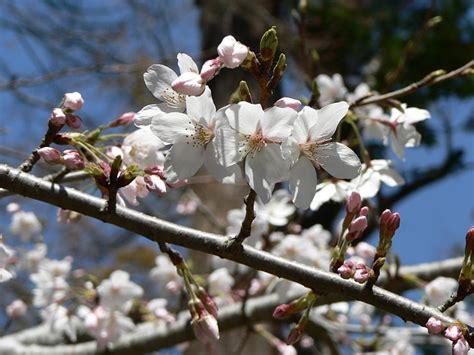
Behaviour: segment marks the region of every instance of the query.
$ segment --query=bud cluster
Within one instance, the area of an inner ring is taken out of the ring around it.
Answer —
[[[467,355],[470,349],[470,346],[464,337],[465,327],[464,325],[456,323],[447,325],[443,322],[435,317],[430,317],[425,325],[428,330],[429,334],[440,334],[444,332],[444,337],[452,342],[452,354],[457,355]]]
[[[85,164],[84,160],[79,151],[70,149],[66,150],[62,153],[55,148],[47,147],[42,147],[37,152],[43,160],[49,164],[54,165],[64,165],[67,169],[72,170],[80,170],[84,168]]]

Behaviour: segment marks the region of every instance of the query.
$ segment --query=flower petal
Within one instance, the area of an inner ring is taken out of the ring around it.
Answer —
[[[316,150],[316,157],[319,164],[332,176],[343,179],[351,179],[357,176],[361,168],[361,163],[357,155],[348,147],[338,142],[332,142],[319,147]]]
[[[276,142],[280,142],[291,134],[293,123],[297,116],[298,115],[296,111],[290,108],[272,107],[264,112],[263,118],[261,120],[262,133],[264,137]]]
[[[178,53],[177,57],[179,69],[180,69],[180,74],[187,73],[185,72],[190,72],[199,73],[198,67],[197,66],[193,59],[188,55],[184,53]]]
[[[242,160],[241,155],[239,151],[240,141],[240,136],[238,132],[230,127],[229,123],[225,120],[218,119],[223,115],[224,110],[219,110],[217,113],[217,126],[214,133],[215,135],[213,143],[215,144],[216,153],[219,164],[229,167],[229,166],[233,165]]]
[[[310,208],[311,210],[315,210],[319,209],[320,206],[331,199],[336,193],[336,188],[335,184],[331,182],[326,182],[328,183],[322,183],[317,186],[317,190],[311,203]]]
[[[209,173],[220,182],[226,184],[232,184],[240,182],[244,182],[241,168],[238,164],[234,164],[227,167],[220,164],[219,163],[216,157],[216,153],[214,143],[211,143],[206,146],[204,164]]]
[[[177,78],[177,74],[170,68],[160,64],[154,64],[149,67],[144,75],[144,80],[147,87],[153,95],[158,99],[164,101],[163,94],[165,92],[173,92],[171,87],[171,83]]]
[[[293,197],[293,201],[296,206],[300,208],[306,209],[310,207],[312,201],[316,191],[317,179],[316,171],[311,161],[304,156],[301,156],[296,163],[290,170],[289,187]]]
[[[237,104],[229,105],[225,110],[225,115],[231,127],[238,132],[244,134],[252,134],[256,131],[258,123],[264,117],[264,112],[260,104],[251,104],[247,102],[240,102]]]
[[[316,121],[315,125],[310,128],[309,134],[313,142],[317,142],[327,140],[331,138],[334,134],[340,121],[341,121],[348,112],[349,106],[347,102],[342,101],[336,103],[330,104],[317,111]],[[314,111],[309,111],[312,117],[314,115]]]
[[[175,183],[180,180],[184,180],[194,175],[204,163],[204,148],[200,147],[195,147],[191,144],[185,141],[178,141],[173,145],[168,154],[165,163],[165,175],[168,183]]]
[[[182,140],[194,132],[194,126],[188,116],[182,113],[173,112],[165,115],[161,115],[154,117],[150,126],[153,133],[164,142],[169,143],[174,143],[178,141]]]
[[[148,105],[135,114],[134,121],[135,126],[140,127],[147,126],[151,124],[153,118],[160,115],[176,111],[176,109],[171,108],[164,103],[156,104]]]
[[[199,96],[188,96],[186,99],[187,114],[198,122],[208,127],[213,124],[216,112],[216,108],[213,101],[210,88],[206,86],[205,90],[203,94]]]

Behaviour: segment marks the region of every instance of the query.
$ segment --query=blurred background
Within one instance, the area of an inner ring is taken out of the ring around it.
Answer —
[[[271,26],[276,26],[280,42],[279,50],[288,56],[288,68],[284,81],[274,95],[310,99],[312,80],[319,74],[341,73],[350,92],[361,82],[367,82],[374,91],[387,92],[407,85],[438,69],[454,70],[474,58],[474,4],[471,0],[396,1],[342,0],[338,1],[222,0],[132,0],[84,1],[70,0],[2,0],[0,6],[0,162],[17,167],[39,142],[44,132],[51,109],[58,105],[65,92],[79,91],[85,99],[85,106],[80,112],[85,128],[92,129],[129,111],[139,111],[143,106],[157,102],[143,84],[143,74],[149,65],[160,62],[177,70],[176,53],[186,52],[199,64],[216,56],[216,47],[224,36],[231,34],[256,52],[261,35]],[[410,106],[428,109],[433,118],[416,126],[423,136],[422,146],[407,150],[406,162],[402,162],[381,145],[370,144],[371,158],[384,157],[392,159],[407,183],[399,188],[384,188],[376,204],[400,212],[402,219],[401,229],[394,242],[394,249],[404,264],[435,260],[461,254],[466,230],[474,223],[474,79],[459,78],[420,90],[400,99]],[[14,196],[0,198],[0,233],[9,236],[10,216],[3,212],[7,203],[15,201],[21,204],[23,209],[35,211],[45,227],[50,256],[74,255],[76,267],[92,267],[105,274],[117,266],[143,277],[154,264],[157,247],[123,231],[84,218],[76,225],[57,225],[55,208]],[[211,223],[198,212],[193,216],[182,217],[174,210],[182,192],[175,190],[164,198],[148,197],[138,208],[150,214],[211,231],[219,231],[215,223]],[[241,206],[243,193],[237,188],[223,188],[211,182],[193,185],[194,191],[222,223],[226,223],[226,210]],[[240,70],[224,70],[211,84],[217,107],[224,106],[242,78],[252,81]],[[303,225],[322,223],[328,230],[333,228],[340,210],[340,205],[329,203],[316,212],[304,214]],[[33,172],[38,176],[52,172],[50,166],[39,163]],[[93,186],[81,184],[81,190],[93,192]],[[367,235],[365,240],[374,243],[374,235]],[[7,243],[16,245],[10,237]]]

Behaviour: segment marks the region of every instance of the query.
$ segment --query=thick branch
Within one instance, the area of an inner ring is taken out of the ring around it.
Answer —
[[[436,72],[429,74],[419,81],[411,84],[403,88],[387,93],[379,95],[370,96],[363,98],[351,103],[351,107],[355,107],[360,106],[382,102],[390,99],[394,99],[399,97],[404,96],[426,86],[431,85],[442,82],[446,80],[461,76],[467,75],[474,67],[474,60],[471,61],[459,68],[447,73],[440,75],[436,75],[435,76]]]
[[[25,196],[102,220],[141,235],[155,242],[167,242],[219,256],[298,283],[323,295],[331,294],[331,297],[338,295],[352,299],[359,300],[396,315],[407,321],[411,321],[422,326],[432,315],[447,322],[454,321],[435,309],[421,305],[378,287],[368,290],[364,286],[349,280],[345,280],[336,275],[317,269],[283,259],[245,245],[240,253],[233,253],[226,248],[225,237],[184,227],[149,216],[142,213],[118,206],[115,213],[106,215],[99,213],[107,201],[68,188],[48,182],[4,165],[0,165],[0,187],[10,190]]]

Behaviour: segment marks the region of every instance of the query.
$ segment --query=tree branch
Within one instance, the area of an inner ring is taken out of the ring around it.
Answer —
[[[344,280],[337,275],[277,257],[270,254],[245,245],[241,252],[237,253],[227,250],[225,237],[184,227],[125,208],[118,206],[115,212],[107,215],[99,213],[107,201],[80,192],[73,189],[50,183],[5,165],[0,165],[0,186],[16,193],[66,209],[75,211],[115,225],[141,235],[155,242],[167,242],[219,256],[298,283],[322,295],[331,294],[331,298],[338,295],[364,302],[396,315],[403,319],[423,326],[430,317],[434,316],[446,322],[455,321],[437,310],[417,303],[376,286],[369,290],[365,286],[349,280]],[[474,338],[472,331],[467,341],[474,345]]]

